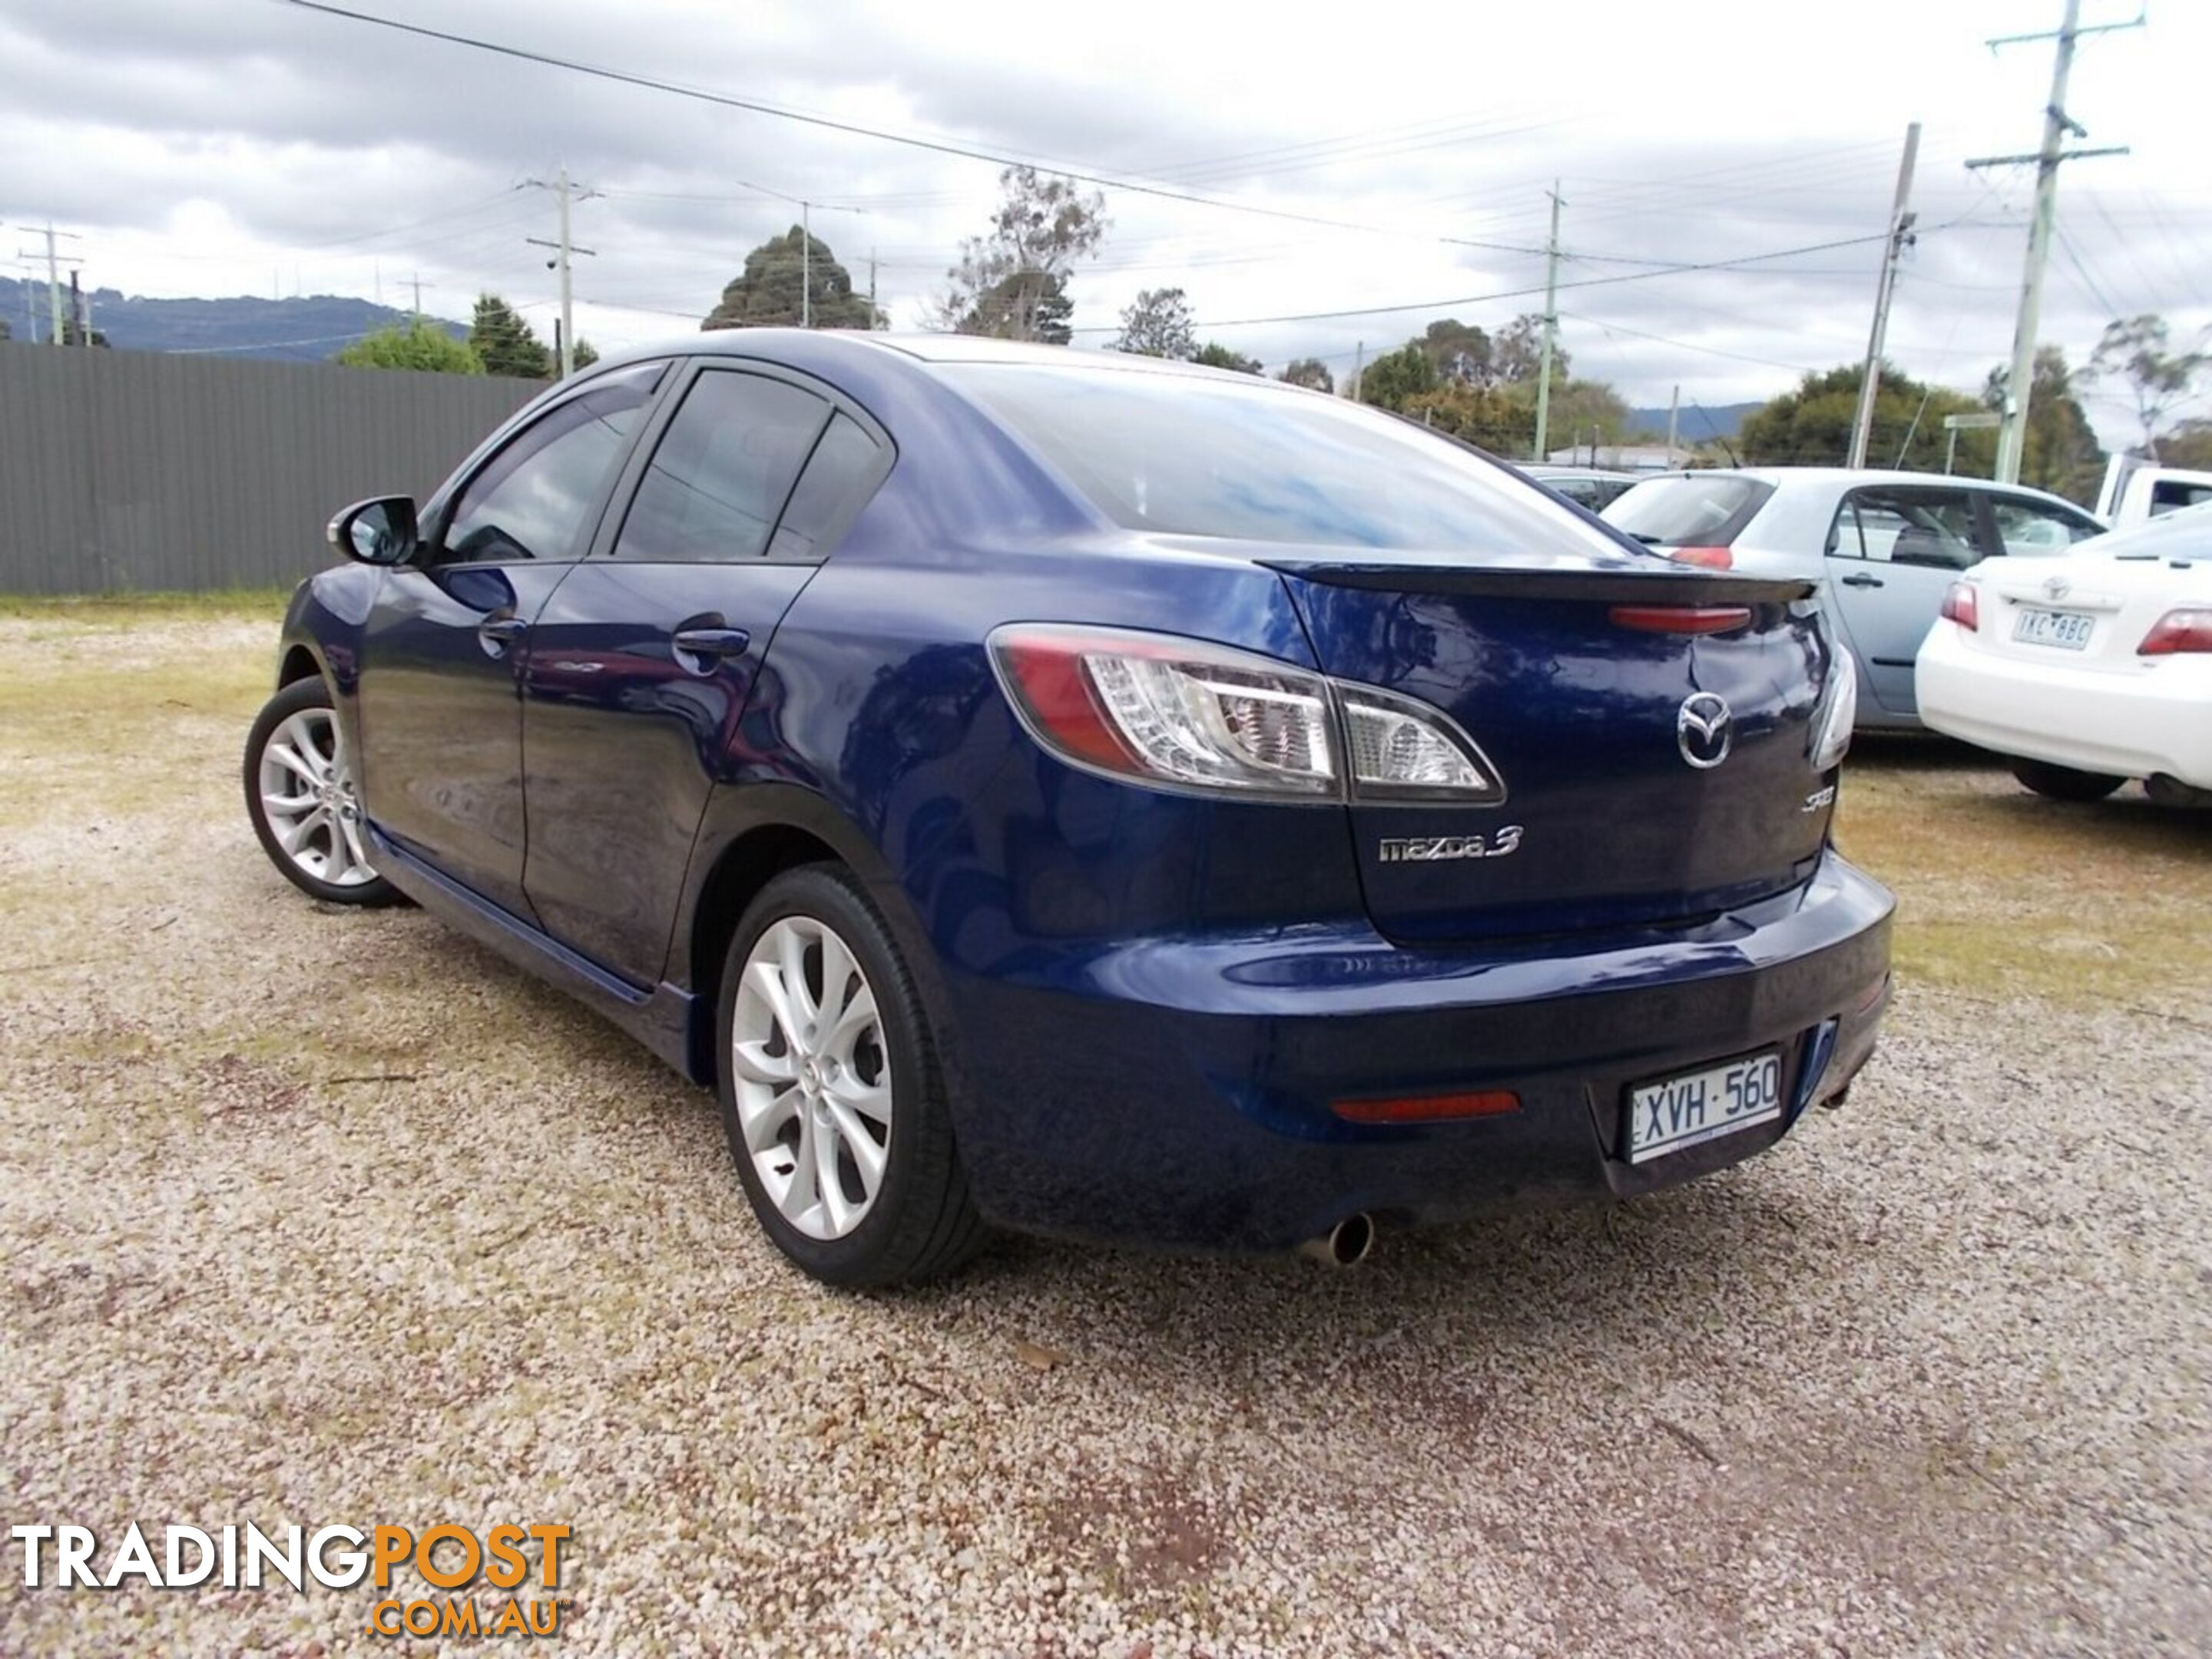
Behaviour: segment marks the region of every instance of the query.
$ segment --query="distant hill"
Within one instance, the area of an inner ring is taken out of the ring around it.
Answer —
[[[1737,436],[1742,418],[1765,405],[1763,402],[1750,402],[1706,407],[1702,410],[1685,402],[1677,414],[1677,441],[1687,446],[1711,441],[1716,434],[1733,441]],[[1664,441],[1669,411],[1665,406],[1631,409],[1628,427],[1629,434]]]
[[[299,361],[325,361],[367,332],[408,320],[408,312],[349,296],[316,295],[274,300],[245,295],[216,299],[164,299],[127,295],[112,288],[90,290],[92,326],[118,349],[216,351],[225,356]],[[0,276],[0,313],[18,342],[31,337],[34,317],[36,336],[43,341],[48,332],[49,299],[46,283]],[[466,337],[467,325],[434,319],[457,338]]]

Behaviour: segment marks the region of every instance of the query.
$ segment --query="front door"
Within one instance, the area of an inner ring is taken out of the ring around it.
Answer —
[[[889,450],[827,386],[764,369],[704,365],[695,369],[625,472],[626,513],[609,514],[599,548],[560,588],[537,622],[526,680],[523,733],[531,830],[526,884],[532,909],[554,937],[637,984],[653,984],[663,968],[692,847],[711,789],[744,745],[738,721],[779,621],[889,464]]]
[[[1845,498],[1831,538],[1826,569],[1834,597],[1865,678],[1865,689],[1885,712],[1917,717],[1913,668],[1920,644],[1940,614],[1943,596],[1958,574],[1989,554],[1972,492],[1937,486],[1881,486],[1856,490]]]
[[[602,376],[580,394],[551,404],[486,459],[428,520],[419,561],[387,573],[362,629],[359,672],[360,775],[366,813],[377,830],[488,899],[526,916],[522,883],[526,835],[521,775],[520,665],[527,659],[529,628],[586,544],[664,364]]]

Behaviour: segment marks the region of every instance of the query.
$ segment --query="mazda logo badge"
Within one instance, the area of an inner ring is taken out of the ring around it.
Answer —
[[[1723,697],[1709,692],[1698,692],[1686,699],[1679,709],[1676,722],[1678,747],[1684,761],[1693,769],[1708,769],[1717,767],[1727,758],[1733,741],[1734,722],[1731,708]]]

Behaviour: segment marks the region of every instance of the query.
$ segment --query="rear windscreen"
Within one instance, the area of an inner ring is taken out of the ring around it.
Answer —
[[[1131,530],[1284,544],[1414,550],[1621,552],[1620,544],[1505,469],[1441,435],[1347,400],[1214,378],[1110,368],[949,363],[940,372],[1042,454],[1109,519]]]
[[[1615,527],[1648,544],[1665,547],[1728,545],[1772,492],[1772,485],[1739,475],[1691,475],[1652,478],[1637,483],[1605,507],[1601,516]]]

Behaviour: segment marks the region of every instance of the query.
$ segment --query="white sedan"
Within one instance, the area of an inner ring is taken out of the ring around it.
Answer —
[[[2171,805],[2212,805],[2212,505],[2183,510],[2083,544],[2060,559],[1994,558],[1978,564],[1953,585],[1917,659],[1917,699],[1922,719],[1930,728],[2013,758],[2015,775],[2032,791],[2081,802],[2104,798],[2130,779],[2142,779],[2152,798]]]

